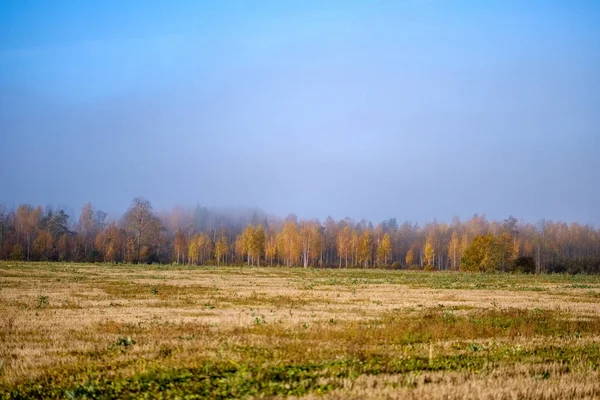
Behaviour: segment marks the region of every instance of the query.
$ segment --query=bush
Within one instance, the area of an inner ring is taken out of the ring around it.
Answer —
[[[591,274],[600,273],[600,258],[594,257],[586,257],[588,258],[566,259],[560,259],[552,261],[547,266],[547,272],[552,273],[584,274]]]
[[[49,299],[47,296],[39,295],[37,303],[36,308],[45,308],[49,307],[50,303],[49,304]]]
[[[10,259],[14,261],[21,261],[25,258],[23,249],[19,244],[15,244],[12,249],[10,255]]]
[[[535,273],[536,269],[535,261],[533,257],[527,256],[518,257],[513,263],[512,268],[512,272],[531,273]]]
[[[89,254],[87,260],[89,262],[101,262],[102,260],[102,256],[100,252],[96,249],[93,249]]]
[[[130,347],[137,343],[137,342],[130,337],[120,337],[110,346],[113,348],[120,348],[122,349]]]
[[[391,268],[394,269],[401,269],[402,267],[401,263],[400,263],[396,261],[397,262],[392,263]]]

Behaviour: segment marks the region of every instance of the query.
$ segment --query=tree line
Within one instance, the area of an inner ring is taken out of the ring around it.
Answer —
[[[521,222],[511,216],[501,221],[490,221],[476,214],[464,223],[455,217],[450,224],[434,221],[422,226],[407,221],[400,225],[394,217],[375,225],[364,220],[358,222],[348,218],[337,221],[330,217],[323,222],[307,219],[299,220],[294,214],[284,218],[269,216],[258,210],[219,210],[198,206],[193,209],[175,208],[168,212],[156,213],[147,199],[136,198],[123,216],[114,218],[88,204],[84,205],[77,220],[73,220],[65,211],[22,204],[12,211],[0,205],[0,258],[12,260],[96,262],[207,264],[231,264],[346,268],[351,267],[474,271],[600,273],[600,229],[576,223],[542,221],[536,224]]]

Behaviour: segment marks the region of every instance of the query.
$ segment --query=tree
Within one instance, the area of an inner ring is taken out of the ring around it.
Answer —
[[[105,226],[105,222],[107,215],[105,212],[98,210],[95,211],[92,205],[88,201],[82,208],[79,220],[78,227],[79,235],[78,240],[74,241],[76,243],[81,247],[82,254],[82,258],[87,261],[93,261],[94,256],[93,252],[97,249],[94,249],[95,239],[98,234]]]
[[[33,247],[34,253],[38,259],[46,261],[51,260],[52,256],[53,248],[53,240],[52,236],[49,231],[45,230],[40,232],[40,233],[34,242]]]
[[[53,238],[57,238],[63,235],[69,233],[68,224],[68,220],[69,216],[62,209],[57,212],[53,212],[52,210],[48,210],[47,214],[41,218],[40,223],[40,227],[41,229],[49,231]]]
[[[362,233],[360,237],[360,261],[366,269],[369,266],[372,260],[373,237],[369,229],[365,229]]]
[[[388,261],[390,257],[392,251],[392,247],[391,238],[389,233],[385,233],[377,248],[377,253],[378,263],[381,265],[388,265]]]
[[[301,253],[301,239],[294,221],[290,220],[284,224],[284,226],[278,237],[278,243],[279,247],[278,252],[283,255],[287,266],[291,266],[296,265]]]
[[[12,248],[11,253],[10,251],[9,259],[15,261],[21,261],[25,259],[25,256],[23,248],[18,244],[15,244]]]
[[[323,225],[324,229],[323,236],[323,241],[322,248],[324,252],[324,264],[333,264],[336,258],[337,242],[337,238],[339,234],[340,228],[333,218],[330,216],[328,216]],[[341,267],[341,259],[342,255],[337,251],[337,257],[340,262]]]
[[[221,235],[215,244],[215,257],[217,261],[217,265],[221,265],[220,264],[222,260],[224,263],[229,248],[228,247],[227,238],[225,235]]]
[[[338,257],[339,255],[339,263],[340,269],[342,262],[342,257],[345,261],[345,267],[348,268],[348,254],[351,249],[352,234],[349,226],[345,226],[344,228],[338,231],[337,240],[336,238]]]
[[[198,245],[198,239],[199,235],[195,234],[191,239],[189,242],[188,251],[188,264],[197,264],[199,260],[200,251]]]
[[[489,271],[506,271],[510,269],[515,258],[514,252],[513,241],[509,233],[505,232],[492,238],[486,256],[483,262],[484,270]]]
[[[88,260],[88,255],[92,248],[94,239],[97,233],[96,230],[96,223],[94,211],[90,203],[86,203],[82,208],[79,220],[79,229],[81,234],[84,247],[84,258]]]
[[[173,243],[176,254],[176,262],[180,264],[180,256],[181,258],[181,262],[185,262],[185,251],[187,247],[187,243],[184,232],[180,229],[178,229],[175,234]]]
[[[303,264],[304,268],[308,267],[311,258],[315,258],[319,251],[320,247],[320,234],[317,223],[310,221],[302,221],[301,224],[300,232],[302,251]]]
[[[410,248],[407,253],[405,260],[407,266],[409,267],[413,265],[415,260],[415,257],[413,248]]]
[[[246,254],[244,246],[243,235],[238,235],[233,245],[235,255],[243,264],[244,256]]]
[[[460,240],[457,231],[453,231],[450,242],[448,248],[448,255],[452,262],[452,269],[456,270],[458,267],[457,262],[460,258]]]
[[[265,244],[265,255],[266,259],[268,259],[270,265],[273,265],[273,261],[277,256],[277,243],[275,234],[269,233]]]
[[[125,250],[127,242],[126,232],[118,227],[115,223],[111,223],[104,229],[99,231],[95,239],[95,246],[101,255],[104,262],[116,262],[124,260]]]
[[[425,260],[425,265],[430,267],[432,268],[434,267],[435,259],[435,250],[430,236],[428,236],[425,245],[423,252]]]
[[[461,271],[478,272],[484,270],[483,261],[488,250],[491,239],[491,235],[479,235],[474,238],[471,244],[467,247],[461,260]]]
[[[152,236],[158,235],[161,227],[160,222],[157,217],[153,214],[151,203],[141,197],[137,197],[133,201],[132,205],[127,212],[124,219],[126,228],[132,236],[132,245],[129,250],[135,250],[137,254],[133,261],[142,262],[143,259],[148,257],[142,257],[142,251],[145,246],[145,252],[149,253],[152,246],[156,238]]]
[[[4,234],[6,230],[8,225],[6,220],[7,215],[6,208],[4,204],[0,204],[0,257],[1,257],[4,240]]]
[[[503,223],[503,230],[512,236],[516,236],[517,230],[518,220],[514,217],[512,215],[508,215],[510,216],[504,220]]]
[[[258,265],[262,263],[292,266],[332,265],[361,266],[386,265],[393,261],[429,268],[482,271],[530,271],[534,260],[536,272],[556,272],[585,273],[600,272],[600,230],[592,226],[573,223],[542,221],[538,224],[520,223],[511,215],[506,220],[490,221],[477,215],[462,224],[457,217],[448,225],[434,221],[422,227],[407,221],[400,226],[393,218],[375,226],[364,219],[357,223],[348,217],[337,222],[330,216],[322,226],[317,220],[299,220],[294,214],[284,219],[269,217],[256,210],[238,214],[198,206],[195,211],[177,207],[167,212],[154,213],[149,202],[137,197],[120,221],[106,223],[107,214],[93,209],[90,203],[84,205],[74,230],[65,210],[38,207],[22,204],[10,210],[0,204],[0,258],[116,262],[186,262],[200,265],[214,259],[218,263],[238,261]]]
[[[203,264],[206,260],[210,259],[211,255],[213,251],[213,244],[210,238],[207,234],[201,234],[198,246],[200,250],[200,263]]]
[[[252,258],[254,254],[254,243],[255,229],[253,225],[247,226],[242,235],[242,247],[243,251],[247,256],[247,265],[253,264]]]
[[[210,239],[207,234],[196,233],[189,241],[188,248],[188,263],[198,264],[202,264],[209,258],[212,251],[212,244]]]
[[[461,270],[475,272],[482,271],[480,272],[506,271],[511,265],[514,259],[514,255],[512,241],[508,232],[498,236],[494,236],[490,234],[476,236],[470,246],[466,249],[461,261]]]
[[[265,235],[263,227],[259,224],[254,231],[251,245],[253,256],[256,260],[258,266],[260,266],[260,257],[264,254],[265,250]]]
[[[351,241],[352,261],[352,265],[357,265],[359,261],[359,255],[360,241],[358,233],[356,230],[352,230]]]
[[[58,260],[61,261],[65,261],[69,259],[69,238],[68,234],[65,234],[61,235],[57,242],[57,246],[56,247],[58,255]]]
[[[38,230],[42,214],[42,207],[33,208],[31,205],[19,205],[15,217],[15,223],[17,234],[17,243],[20,243],[20,237],[24,237],[26,253],[26,259],[29,260],[31,253],[31,245]]]

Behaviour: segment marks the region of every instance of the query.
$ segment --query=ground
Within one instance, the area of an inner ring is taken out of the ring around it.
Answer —
[[[231,267],[207,267],[1,262],[0,267],[0,398],[181,398],[282,397],[340,399],[357,398],[392,399],[396,398],[585,399],[600,398],[600,276],[476,274],[371,270]]]

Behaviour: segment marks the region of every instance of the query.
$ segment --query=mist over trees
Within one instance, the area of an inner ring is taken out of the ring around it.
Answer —
[[[89,203],[83,206],[78,220],[74,220],[63,210],[46,209],[23,204],[12,210],[0,204],[0,258],[11,260],[128,263],[171,263],[201,265],[226,264],[348,268],[346,267],[474,271],[600,273],[600,229],[576,223],[542,221],[536,224],[521,222],[511,216],[501,221],[490,221],[476,214],[466,222],[455,218],[448,224],[434,221],[421,226],[407,221],[400,225],[394,217],[374,225],[366,220],[356,221],[349,218],[337,221],[330,217],[323,222],[309,219],[299,220],[294,214],[284,218],[269,215],[259,210],[233,210],[175,207],[169,212],[155,212],[147,199],[136,198],[121,218],[111,220],[106,213],[96,209]]]

